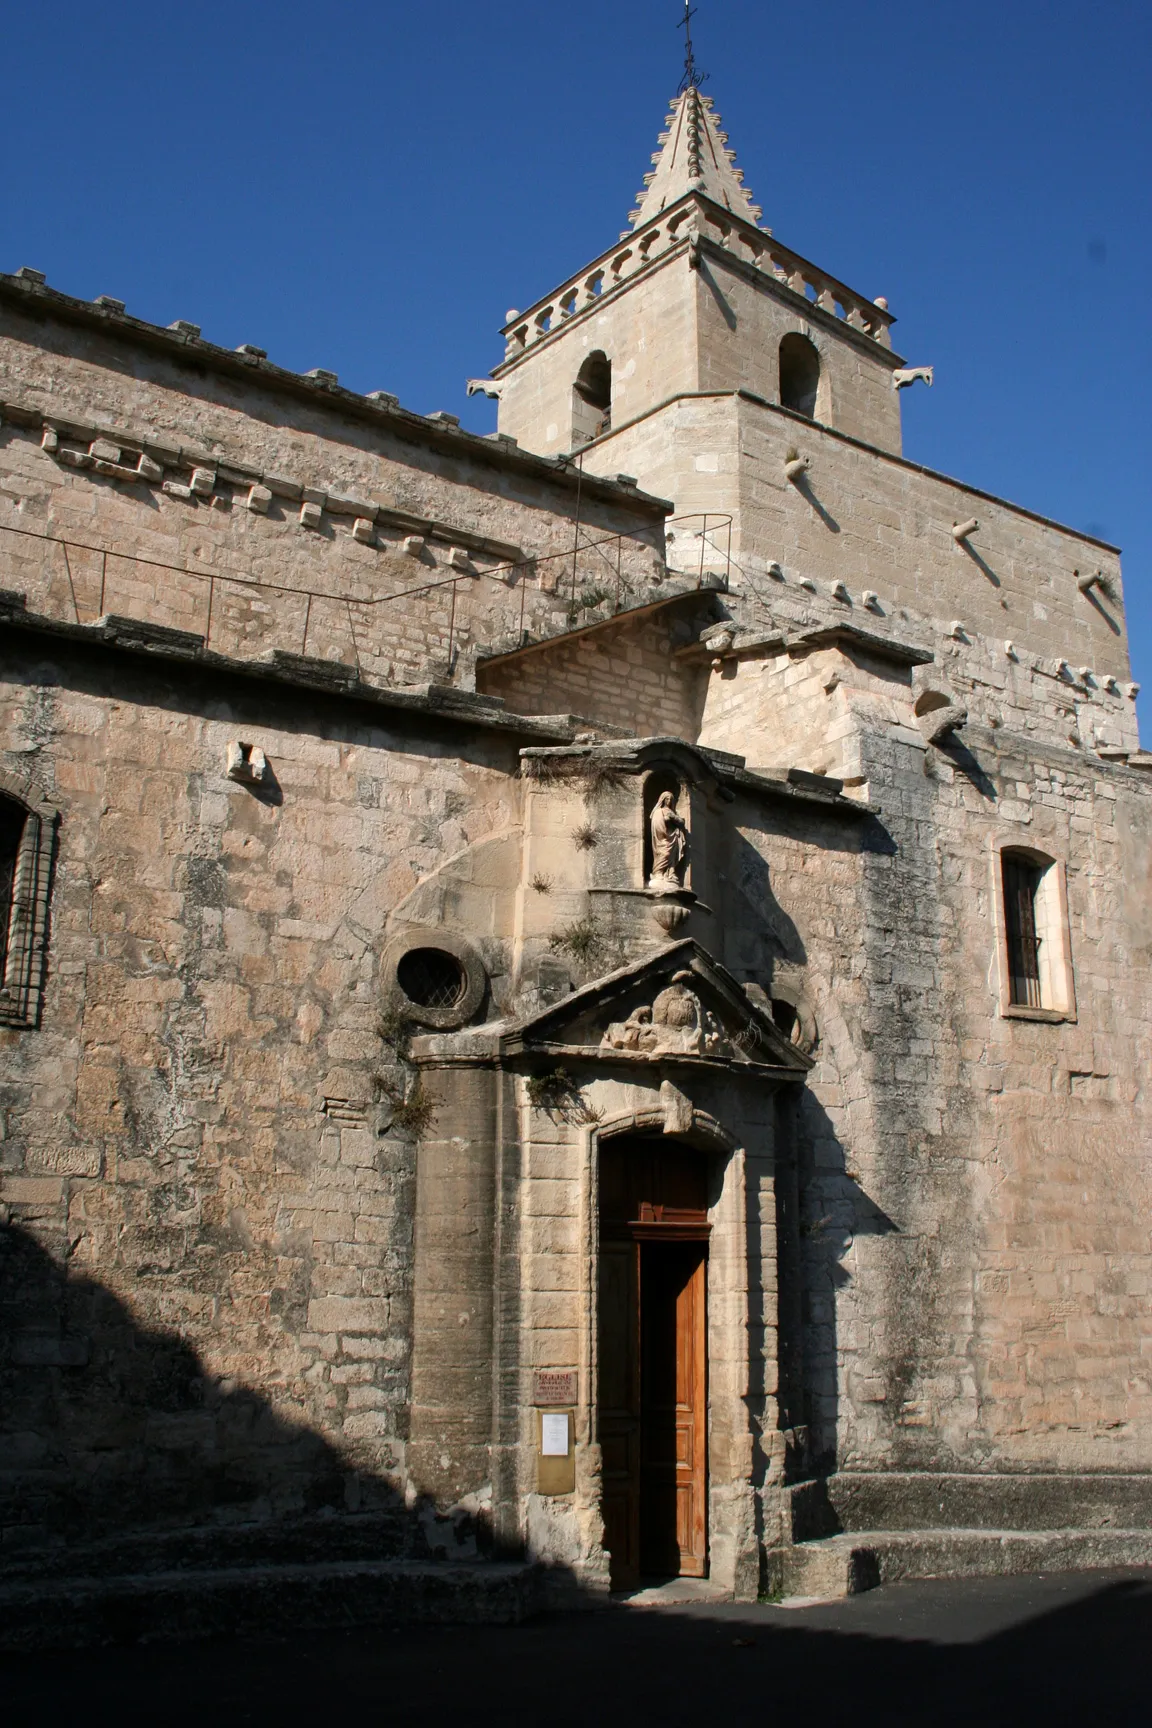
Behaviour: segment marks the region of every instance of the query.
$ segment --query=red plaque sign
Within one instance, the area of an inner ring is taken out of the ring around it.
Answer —
[[[534,1379],[533,1402],[535,1406],[574,1406],[577,1402],[578,1373],[574,1370],[561,1370],[551,1369],[535,1371]]]

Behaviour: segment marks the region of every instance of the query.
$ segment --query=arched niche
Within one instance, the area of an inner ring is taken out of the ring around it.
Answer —
[[[692,869],[691,825],[691,802],[688,785],[680,771],[670,763],[658,763],[652,765],[644,776],[643,793],[643,886],[650,887],[653,869],[652,817],[662,794],[672,792],[675,805],[675,813],[685,825],[688,841],[687,862],[679,885],[685,889],[691,889]]]

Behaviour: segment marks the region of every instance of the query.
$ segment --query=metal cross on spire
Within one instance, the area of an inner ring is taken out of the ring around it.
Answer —
[[[708,79],[708,74],[700,71],[695,60],[691,32],[690,22],[696,11],[691,5],[690,0],[684,0],[684,15],[678,28],[683,28],[685,32],[685,52],[684,73],[678,88],[678,94],[683,94],[690,89],[698,87]]]

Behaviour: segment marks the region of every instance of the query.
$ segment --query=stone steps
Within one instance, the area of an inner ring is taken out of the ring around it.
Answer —
[[[132,1531],[77,1545],[62,1542],[12,1548],[10,1530],[0,1537],[0,1588],[9,1583],[152,1573],[360,1561],[474,1562],[487,1558],[478,1548],[473,1520],[391,1510],[330,1517],[304,1517],[275,1523],[246,1522]]]
[[[331,1630],[390,1623],[439,1622],[514,1624],[550,1605],[579,1605],[569,1577],[532,1563],[495,1561],[467,1563],[350,1560],[341,1562],[190,1569],[62,1579],[38,1579],[0,1585],[0,1649],[9,1651],[145,1641],[276,1635],[291,1629]]]
[[[978,1577],[1152,1565],[1152,1529],[1087,1528],[1050,1530],[967,1528],[857,1531],[810,1540],[773,1551],[768,1557],[768,1586],[784,1595],[832,1600],[896,1581],[941,1577]]]
[[[1121,1473],[841,1471],[792,1486],[789,1490],[792,1540],[798,1542],[855,1531],[956,1529],[1005,1531],[1110,1530],[1152,1530],[1152,1474]]]

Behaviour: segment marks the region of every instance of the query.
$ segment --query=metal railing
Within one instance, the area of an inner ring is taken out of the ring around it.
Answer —
[[[73,621],[91,623],[106,615],[110,559],[142,569],[160,571],[205,585],[202,635],[206,646],[211,646],[214,615],[218,618],[222,595],[231,590],[304,602],[297,652],[306,656],[317,602],[343,608],[355,667],[361,672],[361,651],[353,608],[366,612],[450,590],[447,642],[448,666],[453,667],[457,633],[457,603],[460,586],[488,581],[507,594],[515,584],[520,588],[516,637],[524,641],[530,576],[538,578],[537,594],[559,598],[567,567],[571,566],[571,590],[566,607],[569,626],[611,598],[615,612],[621,610],[627,578],[623,568],[624,548],[643,546],[633,535],[619,534],[593,539],[577,528],[572,549],[510,561],[486,570],[458,571],[372,598],[263,582],[246,577],[201,570],[2,523],[0,533],[61,548]],[[702,587],[710,550],[713,554],[726,587],[731,569],[731,516],[706,512],[671,519],[666,526],[672,540],[700,540],[697,585]],[[99,559],[100,599],[88,617],[82,617],[70,553],[95,555]],[[601,585],[578,590],[580,559],[590,554]],[[550,587],[546,582],[546,570],[556,565],[559,579]]]

